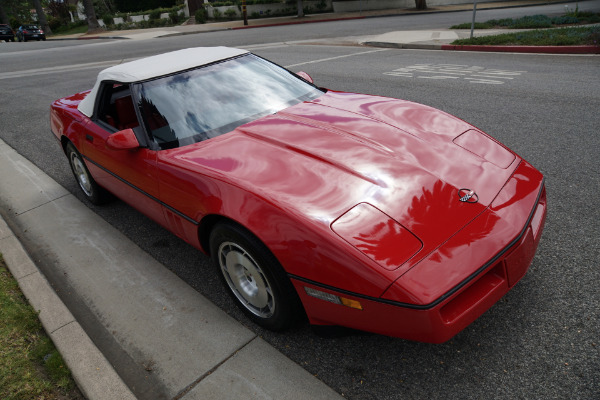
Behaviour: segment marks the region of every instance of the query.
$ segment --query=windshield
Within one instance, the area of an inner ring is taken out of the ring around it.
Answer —
[[[319,97],[323,92],[284,69],[254,55],[250,54],[240,57],[136,85],[139,101],[138,106],[141,112],[147,131],[153,140],[163,149],[178,147],[215,137],[228,132],[243,124],[274,113],[295,104]]]

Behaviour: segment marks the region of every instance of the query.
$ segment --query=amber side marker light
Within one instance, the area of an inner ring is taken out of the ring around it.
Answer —
[[[303,287],[309,296],[313,297],[336,304],[343,305],[355,309],[362,310],[362,306],[359,301],[354,300],[342,297],[329,293],[307,287]]]

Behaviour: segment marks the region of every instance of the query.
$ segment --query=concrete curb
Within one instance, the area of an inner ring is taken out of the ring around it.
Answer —
[[[203,31],[183,32],[171,33],[163,35],[157,36],[157,38],[164,38],[180,36],[184,36],[197,34],[206,33],[220,32],[232,30],[232,28],[218,28],[220,29],[216,29],[207,31]]]
[[[128,39],[130,38],[119,36],[94,36],[86,37],[88,36],[84,37],[62,38],[47,38],[47,41],[58,41],[79,40],[84,40],[103,39],[108,39],[121,40]]]
[[[558,54],[600,54],[600,46],[516,46],[505,46],[483,45],[449,45],[441,45],[441,50],[468,51],[493,52],[533,53]]]
[[[81,326],[57,295],[51,286],[24,249],[19,240],[8,226],[2,216],[0,216],[0,251],[10,272],[17,281],[21,290],[32,306],[38,313],[39,318],[45,330],[52,340],[72,373],[73,377],[84,396],[88,399],[136,399],[108,361],[87,335]]]
[[[434,50],[442,50],[443,45],[437,44],[430,44],[408,43],[398,43],[388,42],[369,41],[361,43],[366,46],[373,47],[389,48],[402,49],[411,49]]]
[[[102,39],[119,39],[117,40],[130,39],[126,37],[116,36],[92,36],[90,37],[80,37],[76,39],[79,40],[83,40]]]
[[[370,41],[361,43],[366,46],[373,47],[404,49],[439,50],[462,51],[497,52],[528,53],[533,54],[600,54],[600,46],[503,46],[481,45],[462,45],[440,44],[408,43],[378,42],[380,41]]]

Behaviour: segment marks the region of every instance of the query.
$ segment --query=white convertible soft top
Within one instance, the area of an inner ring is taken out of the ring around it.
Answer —
[[[102,81],[111,81],[125,83],[132,83],[167,75],[244,54],[249,52],[241,49],[222,47],[198,47],[175,51],[144,58],[110,67],[101,71],[98,75],[96,83],[91,91],[80,103],[78,107],[79,111],[89,117],[92,116],[96,96]]]

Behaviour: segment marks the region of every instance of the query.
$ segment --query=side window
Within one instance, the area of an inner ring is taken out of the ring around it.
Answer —
[[[116,130],[121,130],[129,128],[137,128],[139,125],[131,95],[129,84],[113,83],[105,83],[102,88],[102,93],[99,98],[98,111],[96,114],[97,119],[112,127]]]

